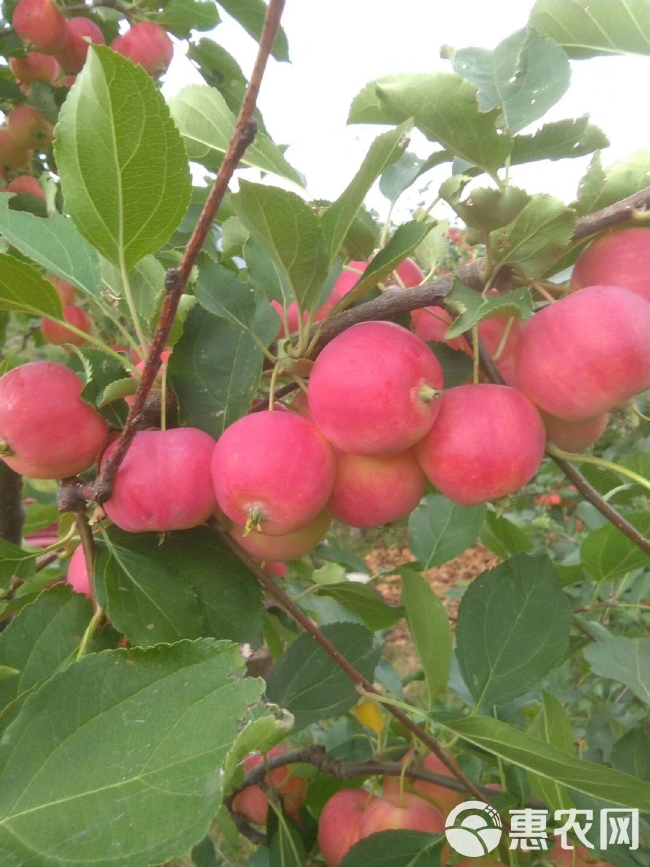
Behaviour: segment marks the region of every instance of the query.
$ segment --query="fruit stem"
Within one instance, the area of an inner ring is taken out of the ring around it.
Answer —
[[[280,368],[280,364],[276,363],[273,369],[269,389],[269,405],[268,407],[271,412],[274,408],[275,396],[275,391]]]
[[[560,449],[552,443],[548,443],[546,451],[550,455],[557,458],[574,463],[589,463],[612,471],[620,475],[626,476],[638,484],[650,490],[650,480],[627,468],[605,459],[590,455],[569,453]]]
[[[78,661],[86,655],[88,647],[94,636],[104,617],[104,612],[102,608],[98,607],[92,617],[86,629],[79,645],[75,659]]]
[[[472,327],[472,343],[473,365],[473,379],[472,377],[473,384],[478,384],[480,375],[480,358],[479,335],[477,326]]]
[[[139,343],[142,355],[146,351],[147,343],[139,318],[137,309],[135,305],[131,289],[127,270],[123,255],[120,255],[120,266],[124,295]]]
[[[424,384],[418,388],[418,396],[421,401],[426,404],[429,404],[438,399],[442,396],[442,391],[427,384]]]

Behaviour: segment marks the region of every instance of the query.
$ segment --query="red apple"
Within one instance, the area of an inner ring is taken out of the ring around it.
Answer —
[[[36,81],[52,84],[59,78],[60,72],[59,64],[53,56],[37,52],[29,52],[25,58],[9,58],[9,66],[12,73],[17,80],[25,84],[30,84]]]
[[[346,267],[338,278],[335,283],[333,292],[341,299],[348,294],[359,280],[369,264],[363,261],[351,261],[347,263]]]
[[[41,331],[45,339],[51,344],[57,345],[70,344],[77,346],[83,346],[88,343],[84,338],[70,330],[58,322],[47,318],[41,318]],[[77,328],[89,334],[91,333],[92,327],[89,317],[83,309],[72,304],[63,306],[63,316],[66,321]]]
[[[67,582],[75,592],[85,594],[88,598],[92,598],[89,576],[87,571],[84,553],[81,543],[75,550],[70,559],[66,579]]]
[[[354,527],[365,528],[377,527],[408,516],[418,504],[424,493],[425,479],[412,449],[395,455],[371,457],[336,452],[336,473],[333,490],[327,507],[333,517]]]
[[[236,524],[255,527],[268,535],[285,535],[296,531],[314,519],[324,508],[333,488],[335,464],[332,448],[314,424],[293,412],[263,411],[243,417],[227,428],[218,441],[212,461],[212,475],[218,503],[225,514]],[[267,559],[282,560],[284,556],[272,556]]]
[[[291,765],[286,765],[271,771],[270,776],[273,785],[282,798],[286,812],[294,818],[298,818],[300,808],[306,797],[308,782],[305,778],[292,774]],[[246,788],[237,794],[233,800],[233,808],[247,817],[250,822],[259,825],[266,825],[268,810],[268,798],[259,785],[254,785]],[[265,759],[261,753],[251,753],[243,761],[244,772],[248,771],[260,764]],[[285,747],[277,746],[268,751],[267,758],[282,754],[287,751]],[[265,782],[269,783],[269,776],[265,776]]]
[[[405,780],[405,784],[417,794],[432,802],[443,816],[447,816],[455,806],[463,802],[464,796],[457,791],[438,785],[420,780],[414,781]],[[425,770],[451,777],[453,776],[447,767],[435,754],[427,754],[422,763]],[[400,779],[395,777],[385,777],[383,781],[383,794],[393,796],[400,792]],[[410,750],[403,760],[408,760],[414,751]],[[449,756],[451,762],[457,767],[457,762]]]
[[[74,304],[76,299],[76,292],[73,285],[54,275],[44,275],[46,280],[51,283],[61,301],[62,305],[66,306]]]
[[[570,421],[558,418],[547,413],[542,410],[540,414],[545,428],[548,440],[564,451],[571,452],[580,452],[596,442],[606,429],[609,419],[609,413],[604,413],[593,418],[576,421]]]
[[[18,37],[27,47],[46,54],[53,54],[64,42],[66,30],[66,19],[53,0],[20,0],[13,12],[12,23]]]
[[[592,286],[574,293],[542,309],[526,323],[516,349],[516,373],[521,389],[543,410],[562,419],[577,420],[598,416],[617,406],[650,386],[650,302],[623,288],[612,286]]]
[[[89,405],[83,402],[80,396],[84,383],[75,373],[61,364],[45,361],[35,361],[13,369],[0,378],[0,450],[7,464],[17,472],[32,478],[54,479],[72,476],[89,468],[94,462],[108,435],[108,425],[101,415]]]
[[[631,227],[611,231],[596,238],[580,255],[574,266],[570,284],[573,291],[589,286],[600,285],[619,286],[650,300],[650,227]]]
[[[309,380],[309,405],[315,423],[331,443],[339,450],[353,454],[374,456],[395,453],[406,450],[424,436],[430,428],[437,414],[443,377],[439,362],[423,341],[399,325],[380,321],[357,324],[339,335],[327,345],[316,359]]]
[[[82,17],[74,17],[67,20],[66,36],[63,45],[56,53],[56,57],[65,72],[75,74],[81,71],[85,63],[90,44],[105,44],[104,34],[95,22],[88,18]]]
[[[412,259],[407,258],[396,268],[394,273],[396,276],[398,284],[406,288],[412,288],[420,285],[424,279],[424,275],[417,264]]]
[[[381,831],[392,829],[397,830],[401,829],[416,830],[432,833],[442,833],[445,829],[445,820],[439,811],[431,803],[417,795],[406,792],[402,793],[396,792],[375,799],[364,811],[360,823],[360,839]]]
[[[452,317],[443,307],[431,306],[411,311],[411,319],[415,334],[426,342],[445,342],[451,349],[464,351],[471,355],[471,350],[464,335],[449,340],[445,340],[445,335],[452,323]]]
[[[0,128],[0,165],[10,169],[19,169],[29,167],[33,158],[33,150],[23,144],[16,142],[7,128]]]
[[[431,431],[415,448],[417,457],[427,477],[445,495],[455,502],[464,505],[475,505],[510,494],[522,487],[535,475],[545,451],[545,430],[535,406],[520,392],[508,386],[488,384],[460,386],[447,390],[440,401],[440,411]]]
[[[41,116],[39,112],[27,105],[20,105],[13,109],[7,116],[6,125],[11,136],[18,145],[28,148],[32,148],[38,151],[46,150],[52,143],[53,137],[53,126]]]
[[[362,789],[343,789],[329,799],[322,810],[319,822],[318,839],[320,850],[327,867],[338,867],[349,849],[360,839],[361,825],[366,808],[372,804],[374,800],[372,795]]]
[[[157,23],[145,21],[134,24],[126,33],[117,37],[111,44],[111,48],[145,69],[149,75],[156,78],[165,73],[171,62],[173,54],[173,44],[165,29]]]
[[[204,523],[217,507],[209,471],[215,441],[208,434],[198,429],[186,427],[162,431],[142,431],[137,433],[116,475],[112,496],[104,505],[107,515],[119,527],[127,532],[166,531],[188,529]],[[118,442],[114,442],[106,450],[102,459],[102,464],[113,454]]]
[[[45,200],[45,192],[36,178],[31,175],[22,175],[13,179],[7,186],[5,192],[19,194],[26,194]]]
[[[258,531],[246,532],[244,526],[235,524],[230,527],[229,532],[243,550],[256,559],[267,563],[276,561],[293,560],[298,559],[308,553],[324,538],[331,524],[331,517],[327,512],[323,512],[314,519],[294,532],[284,535],[270,535]]]

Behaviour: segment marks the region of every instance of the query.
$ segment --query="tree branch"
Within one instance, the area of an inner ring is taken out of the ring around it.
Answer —
[[[20,547],[22,540],[22,533],[24,518],[24,512],[22,502],[22,476],[13,471],[4,461],[0,459],[0,538]]]

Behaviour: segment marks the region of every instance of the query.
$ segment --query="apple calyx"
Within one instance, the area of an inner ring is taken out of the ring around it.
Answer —
[[[12,457],[16,454],[9,444],[9,443],[0,440],[0,459],[7,457]]]
[[[247,510],[248,517],[244,529],[243,535],[245,536],[254,531],[262,532],[262,523],[267,519],[262,506],[252,506]]]

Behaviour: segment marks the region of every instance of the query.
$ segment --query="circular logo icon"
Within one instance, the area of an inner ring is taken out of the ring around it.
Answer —
[[[467,857],[480,857],[494,850],[499,844],[502,834],[502,824],[497,810],[490,805],[480,801],[473,800],[464,802],[453,809],[447,818],[445,833],[450,846],[457,852]]]

